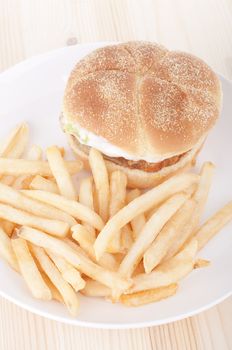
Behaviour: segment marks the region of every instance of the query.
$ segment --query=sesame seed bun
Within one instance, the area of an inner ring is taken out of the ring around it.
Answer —
[[[63,119],[65,123],[77,125],[108,141],[112,145],[133,157],[143,159],[156,158],[158,162],[188,152],[196,147],[202,138],[206,137],[218,118],[221,106],[222,94],[219,79],[209,66],[200,59],[192,55],[182,52],[170,51],[160,45],[144,42],[130,42],[122,44],[104,47],[94,51],[76,64],[70,75],[65,92],[63,103]],[[181,157],[179,161],[183,165],[185,157]],[[140,169],[131,169],[140,171],[148,173]],[[165,172],[165,168],[160,170]],[[150,186],[152,181],[148,181]]]

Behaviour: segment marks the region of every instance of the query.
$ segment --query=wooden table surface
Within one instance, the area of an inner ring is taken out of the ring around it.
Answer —
[[[0,72],[26,58],[60,47],[77,43],[100,41],[122,41],[135,39],[157,41],[172,49],[179,49],[194,53],[208,62],[214,69],[228,78],[232,79],[232,0],[0,0]],[[70,349],[87,350],[113,350],[124,349],[128,350],[173,349],[190,349],[221,350],[232,349],[232,298],[209,310],[196,316],[164,326],[134,330],[98,330],[75,327],[48,320],[30,313],[1,298],[0,303],[0,350]]]

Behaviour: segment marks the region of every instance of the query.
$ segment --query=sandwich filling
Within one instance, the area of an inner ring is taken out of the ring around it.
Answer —
[[[164,168],[175,164],[180,161],[180,159],[187,156],[192,150],[165,159],[161,157],[141,157],[139,158],[133,155],[129,154],[123,150],[109,143],[107,140],[100,136],[98,136],[91,132],[83,128],[76,124],[66,123],[64,122],[64,118],[61,117],[61,121],[64,131],[71,136],[75,146],[83,152],[88,155],[90,148],[95,148],[103,154],[104,158],[109,160],[114,163],[131,169],[135,169],[142,170],[148,172],[155,172],[159,171]],[[200,148],[205,138],[201,139],[195,147],[197,152]]]
[[[168,157],[156,156],[138,156],[131,154],[112,144],[102,137],[93,133],[88,130],[81,127],[76,123],[63,123],[63,127],[65,132],[72,135],[76,137],[81,144],[94,148],[105,154],[106,156],[115,158],[120,157],[130,161],[134,161],[136,162],[141,160],[150,163],[154,163],[162,161]]]

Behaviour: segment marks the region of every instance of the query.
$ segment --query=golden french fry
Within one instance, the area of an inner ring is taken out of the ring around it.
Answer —
[[[199,183],[195,192],[192,199],[196,202],[195,208],[186,224],[179,232],[173,244],[170,248],[167,254],[163,260],[168,260],[173,256],[177,254],[177,253],[186,242],[190,240],[197,228],[199,224],[200,218],[206,203],[211,184],[214,171],[214,166],[211,162],[207,162],[203,164],[200,174],[200,178]]]
[[[6,232],[0,227],[0,255],[14,270],[19,271],[18,263],[14,252],[12,248],[11,241]]]
[[[210,162],[205,162],[202,167],[201,169],[200,176],[200,180],[197,188],[195,192],[193,197],[194,199],[197,203],[196,212],[194,213],[196,226],[195,225],[195,229],[199,224],[199,221],[206,203],[211,185],[212,184],[212,180],[214,173],[215,166]]]
[[[3,144],[0,153],[0,157],[11,158],[20,158],[24,152],[28,142],[29,130],[28,126],[25,122],[14,129],[10,134]],[[5,176],[1,174],[0,173],[0,178],[2,183],[4,183],[8,185],[12,185],[15,180],[15,176]]]
[[[150,218],[155,212],[158,208],[158,206],[156,206],[151,208],[143,215],[145,215],[145,219],[147,220],[151,219]]]
[[[71,228],[72,234],[72,238],[76,241],[77,241],[80,246],[87,254],[92,260],[96,260],[93,247],[94,238],[93,238],[89,236],[89,232],[86,227],[80,224],[77,224]]]
[[[66,223],[62,221],[48,219],[40,217],[34,215],[18,209],[16,209],[8,205],[7,205],[0,203],[0,218],[16,223],[16,224],[30,226],[44,231],[52,235],[57,235],[55,236],[63,237],[68,233],[69,229],[70,226]]]
[[[56,220],[63,221],[71,226],[76,225],[76,220],[72,217],[66,213],[50,205],[45,204],[37,200],[32,199],[18,191],[10,187],[0,183],[0,201],[7,204],[19,209],[33,214],[37,216]],[[12,219],[8,221],[13,221]]]
[[[164,182],[160,185],[143,194],[139,197],[135,199],[123,208],[115,215],[108,221],[104,228],[100,233],[97,238],[94,244],[94,249],[98,260],[105,250],[106,251],[108,245],[111,240],[116,232],[133,219],[133,218],[146,211],[150,208],[163,201],[172,195],[178,192],[183,191],[190,187],[192,185],[197,183],[199,179],[199,176],[194,174],[181,174],[173,177]]]
[[[25,159],[30,160],[42,160],[43,156],[43,152],[42,148],[38,145],[37,144],[33,144],[27,151],[25,155]]]
[[[210,261],[205,259],[199,259],[199,258],[195,261],[194,265],[194,269],[208,267],[210,265]]]
[[[17,143],[16,139],[21,129],[24,125],[24,122],[23,124],[17,125],[14,129],[10,131],[9,135],[3,140],[1,140],[0,147],[0,157],[7,157],[8,154],[10,150],[14,147],[15,143]]]
[[[105,269],[94,263],[88,258],[83,254],[78,251],[65,242],[63,241],[48,235],[38,230],[33,229],[28,227],[22,227],[19,231],[19,236],[34,244],[50,250],[66,259],[69,263],[75,267],[81,272],[93,279],[98,281],[107,286],[114,289],[119,290],[122,292],[130,287],[131,281],[126,279],[122,277],[116,272]]]
[[[146,222],[145,216],[144,214],[140,214],[131,220],[131,224],[133,232],[133,236],[134,240],[138,237],[142,229]],[[137,189],[132,189],[127,195],[127,203],[129,203],[140,196],[142,192]]]
[[[46,176],[51,176],[52,174],[51,170],[48,164],[48,162],[44,161],[33,161],[21,159],[14,159],[0,158],[0,175],[10,175],[14,176],[29,175],[33,176],[37,175]],[[82,169],[82,165],[81,161],[77,160],[75,161],[66,161],[65,163],[70,174],[73,175],[80,171]]]
[[[21,157],[25,149],[28,142],[29,130],[28,126],[26,123],[22,123],[11,131],[11,132],[5,141],[0,147],[0,157],[9,158],[17,158]]]
[[[9,237],[11,237],[15,227],[15,224],[9,221],[1,219],[0,222],[0,227],[2,227],[2,228]]]
[[[63,303],[63,299],[59,291],[58,290],[48,277],[43,271],[40,267],[40,273],[44,281],[49,288],[51,292],[52,296],[52,299],[57,301]]]
[[[28,188],[29,184],[31,181],[33,177],[28,175],[22,175],[18,177],[17,177],[12,184],[13,188],[16,189],[24,189]],[[41,147],[37,146],[38,145],[33,145],[28,151],[25,157],[26,160],[41,160],[42,155],[42,151]]]
[[[90,152],[89,153],[89,162],[97,192],[99,214],[105,223],[108,219],[109,213],[109,181],[107,169],[104,161],[103,157],[100,152],[95,149],[91,148]]]
[[[29,189],[35,190],[39,190],[55,193],[57,193],[58,195],[59,191],[58,186],[54,182],[39,175],[36,175],[33,179],[29,185]]]
[[[126,196],[127,176],[122,172],[117,170],[113,172],[112,172],[110,176],[110,196],[109,211],[109,215],[110,217],[114,216],[125,204]],[[115,233],[115,234],[113,238],[110,242],[107,251],[111,253],[115,253],[120,252],[121,248],[121,230],[120,230]]]
[[[88,177],[81,180],[80,184],[79,193],[79,202],[89,208],[94,211],[94,207],[93,190],[93,181],[92,177]],[[82,220],[82,224],[88,229],[90,237],[94,239],[95,239],[95,231],[94,227],[93,227],[86,222]]]
[[[193,240],[179,253],[175,256],[169,260],[164,262],[154,269],[151,273],[147,274],[142,274],[138,275],[133,278],[133,284],[131,288],[126,292],[130,294],[135,292],[167,286],[171,284],[176,283],[192,271],[194,264],[195,256],[197,252],[198,246],[197,241]]]
[[[79,244],[77,244],[77,242],[67,237],[66,237],[62,240],[66,243],[73,249],[79,253],[80,253],[86,257],[89,258],[89,256]]]
[[[21,192],[27,196],[34,199],[48,204],[67,213],[77,219],[83,221],[87,222],[94,227],[99,230],[103,229],[104,224],[100,216],[92,210],[76,201],[72,201],[57,194],[38,190],[22,190]]]
[[[195,234],[193,238],[194,240],[196,239],[198,243],[198,250],[202,249],[211,238],[216,234],[228,223],[232,220],[232,201],[231,201],[218,211],[203,224]]]
[[[115,171],[110,174],[110,200],[109,209],[110,217],[111,217],[117,213],[125,204],[126,196],[127,176],[122,172],[118,170]]]
[[[120,265],[119,269],[119,273],[124,276],[129,277],[131,276],[138,263],[139,263],[144,253],[150,245],[154,240],[162,228],[166,223],[183,204],[186,200],[187,196],[183,194],[176,194],[165,202],[147,222],[144,227],[137,239],[133,244],[131,248],[124,258]]]
[[[76,292],[84,288],[85,284],[84,280],[81,276],[80,272],[77,270],[63,258],[55,254],[51,251],[50,250],[46,250],[46,252],[50,258],[54,263],[62,275],[62,276],[66,282],[67,281],[73,288]]]
[[[121,295],[120,300],[121,303],[127,306],[139,306],[159,301],[165,298],[167,298],[175,294],[177,290],[178,286],[177,284],[173,284],[166,286],[148,290],[132,293],[134,294],[125,294]]]
[[[92,260],[96,262],[95,251],[94,253],[93,245],[94,241],[95,240],[90,237],[89,238],[89,233],[85,227],[79,224],[77,224],[71,228],[72,232],[73,232],[72,237],[78,242],[80,246],[87,254]],[[118,266],[114,256],[108,253],[104,253],[98,263],[101,266],[111,270],[116,270],[117,265]]]
[[[7,186],[11,186],[14,182],[16,178],[14,176],[8,175],[0,175],[0,179],[1,183],[7,185]]]
[[[144,254],[143,262],[146,273],[151,272],[161,261],[165,256],[169,250],[173,245],[174,242],[178,241],[178,235],[181,231],[191,219],[193,213],[196,205],[194,200],[188,199],[183,205],[170,219],[164,226],[154,241]]]
[[[98,213],[99,213],[98,202],[97,194],[97,190],[94,183],[93,184],[93,199],[94,211]]]
[[[50,290],[44,281],[29,250],[28,246],[26,241],[20,238],[11,240],[12,247],[17,258],[18,264],[22,275],[29,289],[34,297],[40,299],[47,300],[51,300],[52,296]]]
[[[93,297],[110,297],[111,295],[111,289],[100,283],[99,282],[88,278],[87,280],[86,278],[86,284],[84,288],[84,289],[81,290],[81,293],[86,296]]]
[[[47,149],[46,153],[50,168],[58,186],[60,194],[67,198],[72,200],[76,200],[77,198],[77,194],[71,177],[66,166],[66,164],[62,157],[62,156],[57,146],[53,146],[48,148]]]
[[[121,251],[126,252],[128,252],[131,247],[133,243],[133,232],[130,227],[129,224],[126,224],[121,230]]]
[[[30,248],[34,256],[35,256],[41,267],[58,290],[60,293],[67,307],[71,314],[71,315],[76,316],[79,306],[79,301],[77,295],[72,288],[63,278],[61,274],[57,268],[47,255],[43,249],[34,245],[30,244]]]

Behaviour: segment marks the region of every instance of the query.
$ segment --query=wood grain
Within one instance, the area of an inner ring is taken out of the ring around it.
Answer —
[[[43,349],[62,350],[66,349],[91,350],[110,350],[126,349],[131,350],[176,350],[181,349],[188,350],[228,350],[232,348],[231,326],[232,304],[232,298],[229,298],[218,306],[196,316],[162,326],[141,329],[125,330],[105,330],[91,329],[72,326],[49,320],[33,314],[22,309],[1,298],[0,339],[0,349],[20,349],[28,349],[38,350]]]
[[[111,41],[117,40],[122,41],[135,39],[157,41],[173,49],[187,50],[203,58],[216,70],[228,78],[232,78],[232,1],[226,0],[113,0],[0,0],[0,71],[4,70],[23,59],[60,47],[78,42]],[[205,350],[232,350],[232,298],[228,299],[219,305],[197,316],[163,326],[142,329],[113,331],[107,330],[95,330],[66,325],[37,316],[24,310],[1,298],[0,303],[0,350],[6,350],[53,349],[104,350],[108,349],[147,350],[155,349],[160,350],[190,349]]]

